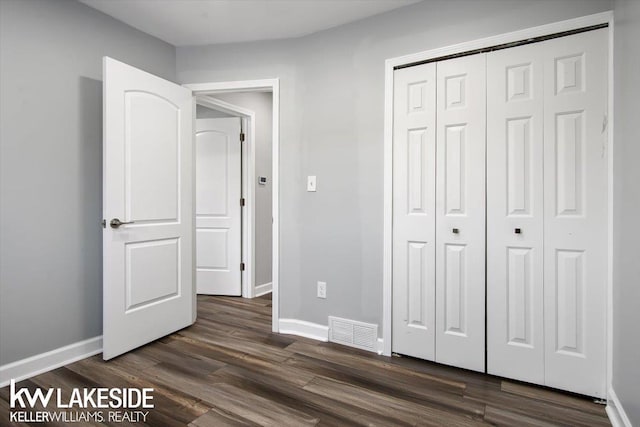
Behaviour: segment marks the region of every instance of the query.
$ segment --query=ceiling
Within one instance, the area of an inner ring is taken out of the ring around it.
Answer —
[[[78,0],[140,30],[176,46],[216,44],[299,37],[341,25],[420,1],[421,0]]]

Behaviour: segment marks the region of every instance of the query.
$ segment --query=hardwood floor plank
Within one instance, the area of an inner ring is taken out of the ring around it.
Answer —
[[[602,405],[594,405],[592,401],[585,398],[540,387],[508,381],[501,381],[501,390],[508,393],[543,401],[549,402],[555,404],[589,412],[601,416],[605,416],[606,412]]]
[[[253,426],[260,426],[257,424],[241,417],[228,413],[217,408],[213,408],[189,424],[190,427],[230,427]]]
[[[322,377],[349,383],[363,388],[367,388],[416,403],[430,406],[430,407],[464,413],[472,417],[481,418],[484,413],[484,404],[473,402],[463,398],[461,390],[457,387],[443,386],[443,384],[410,376],[404,373],[397,372],[388,372],[384,370],[368,370],[355,367],[346,367],[327,361],[314,359],[303,355],[295,355],[284,363],[290,366],[295,366],[313,372]]]
[[[512,427],[510,426],[527,427],[552,427],[556,425],[542,420],[541,420],[526,416],[526,415],[514,413],[505,409],[501,409],[490,406],[487,406],[485,412],[485,421],[497,426]]]
[[[389,363],[389,358],[379,356],[363,358],[358,354],[352,354],[350,348],[341,349],[337,349],[324,345],[311,345],[299,342],[296,342],[286,348],[291,352],[317,358],[357,369],[361,368],[373,370],[383,369],[390,374],[405,374],[413,378],[418,378],[458,389],[462,392],[467,385],[461,381],[454,381],[434,375],[410,370],[400,366]]]
[[[469,386],[465,391],[465,397],[494,407],[507,409],[512,412],[529,416],[544,421],[560,425],[581,426],[611,426],[606,416],[598,416],[591,413],[546,402],[533,399],[528,399],[499,390],[489,389],[483,389],[473,386]]]
[[[241,389],[266,398],[271,398],[288,407],[299,410],[313,416],[320,418],[322,425],[339,427],[349,425],[376,426],[385,426],[400,425],[393,419],[375,414],[343,403],[339,405],[333,400],[297,387],[276,382],[258,373],[252,372],[244,372],[240,369],[233,369],[227,367],[216,372],[213,376],[218,381],[233,385]]]
[[[318,424],[319,420],[304,413],[287,407],[268,399],[247,392],[241,389],[229,384],[220,383],[215,385],[209,399],[213,405],[215,407],[263,426],[278,426],[287,427],[310,426]]]
[[[484,423],[449,412],[421,405],[370,390],[337,381],[324,378],[316,378],[303,388],[308,391],[330,398],[338,402],[345,402],[351,405],[382,415],[395,419],[402,423],[413,425],[417,424],[439,426],[445,425],[454,426],[474,426],[483,425]]]
[[[199,326],[193,326],[182,334],[193,337],[195,333],[200,340],[213,344],[218,347],[223,347],[243,353],[252,355],[275,362],[282,362],[291,356],[292,352],[281,348],[257,342],[244,340],[232,336],[206,330]]]

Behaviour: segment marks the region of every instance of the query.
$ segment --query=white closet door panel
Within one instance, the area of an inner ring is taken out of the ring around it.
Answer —
[[[485,364],[485,147],[486,137],[485,132],[486,114],[485,53],[437,63],[437,104],[436,253],[436,361],[442,363],[484,372]]]
[[[544,186],[545,196],[545,347],[546,385],[592,396],[605,397],[606,316],[607,246],[607,165],[605,117],[607,109],[607,29],[601,29],[545,42],[544,86],[545,106]]]
[[[435,64],[427,64],[394,71],[394,77],[393,218],[393,334],[392,351],[429,360],[434,360],[435,286],[435,211],[435,87]]]
[[[544,379],[543,238],[543,50],[539,43],[493,52],[487,55],[487,258],[487,369],[492,374],[542,384]]]

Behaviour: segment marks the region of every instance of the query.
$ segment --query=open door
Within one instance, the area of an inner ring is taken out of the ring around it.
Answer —
[[[107,57],[103,59],[104,103],[103,228],[103,358],[107,360],[185,327],[194,322],[193,240],[193,102],[190,90]]]
[[[197,294],[241,296],[241,160],[242,152],[240,135],[241,131],[240,118],[226,118],[196,119],[196,281]]]

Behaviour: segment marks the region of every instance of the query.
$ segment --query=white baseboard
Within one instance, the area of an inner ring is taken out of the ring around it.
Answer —
[[[98,354],[102,352],[102,336],[98,336],[90,339],[72,344],[21,360],[0,366],[0,388],[9,384],[11,379],[18,381],[24,380],[85,358]]]
[[[609,388],[608,395],[608,399],[606,409],[607,414],[613,427],[632,427],[632,424],[626,413],[613,388]]]
[[[271,282],[256,286],[254,290],[254,297],[259,297],[271,292],[272,292],[272,282]]]
[[[310,322],[294,319],[279,319],[279,333],[296,335],[325,342],[328,341],[328,336],[329,330],[328,326],[318,324]]]

